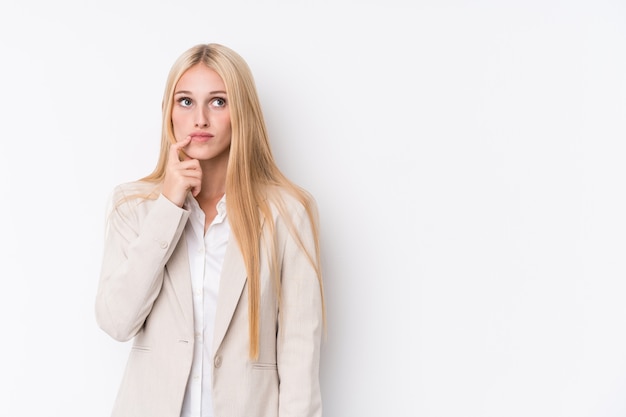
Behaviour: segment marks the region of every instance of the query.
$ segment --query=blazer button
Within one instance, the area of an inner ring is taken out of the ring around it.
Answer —
[[[214,360],[214,365],[217,369],[218,368],[220,367],[222,363],[222,359],[221,356],[216,356]]]

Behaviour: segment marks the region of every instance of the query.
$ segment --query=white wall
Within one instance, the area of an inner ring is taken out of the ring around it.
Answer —
[[[0,416],[108,417],[130,345],[115,342],[96,327],[93,308],[100,259],[105,198],[115,184],[149,173],[157,156],[162,88],[171,63],[182,51],[197,43],[220,41],[246,57],[256,77],[277,158],[285,173],[315,194],[321,211],[329,328],[323,353],[322,380],[326,417],[418,416],[423,417],[606,417],[626,415],[626,202],[624,182],[626,175],[626,5],[619,1],[438,1],[434,0],[304,1],[30,1],[4,0],[0,6],[0,64],[2,140],[0,155],[2,274],[0,282]]]

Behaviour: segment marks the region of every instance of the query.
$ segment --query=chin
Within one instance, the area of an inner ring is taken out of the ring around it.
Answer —
[[[190,150],[186,153],[190,158],[195,159],[202,161],[219,160],[217,159],[228,158],[228,151],[220,152],[205,152],[198,150]]]

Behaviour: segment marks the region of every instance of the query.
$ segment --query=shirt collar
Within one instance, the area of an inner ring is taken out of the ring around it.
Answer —
[[[191,193],[188,193],[183,208],[187,210],[200,210],[199,202],[193,197]],[[216,205],[217,215],[226,214],[226,198],[225,193],[221,198]]]

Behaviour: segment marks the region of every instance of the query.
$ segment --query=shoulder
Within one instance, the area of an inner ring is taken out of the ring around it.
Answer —
[[[138,203],[145,200],[154,200],[160,195],[160,183],[149,182],[139,180],[141,181],[133,181],[119,184],[113,188],[110,198],[111,204],[115,207],[123,204],[134,203]]]
[[[271,185],[266,187],[264,192],[266,201],[273,211],[283,212],[298,216],[307,211],[317,212],[317,204],[311,193],[300,187],[290,187],[275,185]]]
[[[138,180],[139,181],[134,181],[122,183],[115,186],[113,190],[113,195],[122,197],[127,196],[131,196],[136,195],[138,199],[140,196],[145,196],[145,198],[150,198],[153,196],[159,196],[161,184],[153,182]]]
[[[108,199],[107,210],[108,215],[116,213],[124,217],[130,216],[141,206],[145,206],[145,203],[156,201],[160,194],[160,184],[158,183],[143,181],[134,181],[119,184],[114,187],[110,194]]]
[[[298,187],[276,186],[268,186],[265,190],[265,199],[273,221],[279,227],[286,226],[288,230],[312,229],[316,229],[319,222],[317,204],[311,193],[304,189]]]

